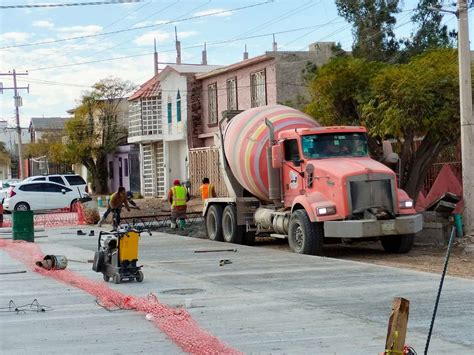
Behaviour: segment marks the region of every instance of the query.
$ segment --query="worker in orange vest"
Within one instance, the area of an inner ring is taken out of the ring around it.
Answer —
[[[173,183],[174,186],[169,189],[168,194],[168,201],[171,205],[171,228],[176,229],[178,221],[180,229],[184,229],[185,219],[186,215],[187,203],[189,200],[189,195],[186,187],[182,186],[179,179],[175,179]]]
[[[201,198],[203,201],[207,199],[208,198],[216,197],[216,195],[214,187],[210,182],[209,178],[205,177],[202,181],[202,185],[200,186]]]

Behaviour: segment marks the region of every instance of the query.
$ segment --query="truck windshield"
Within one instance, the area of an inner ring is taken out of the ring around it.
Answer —
[[[303,153],[306,158],[313,159],[328,158],[344,156],[357,157],[367,156],[368,152],[366,135],[362,133],[333,133],[331,134],[326,134],[308,135],[302,136],[302,141]]]

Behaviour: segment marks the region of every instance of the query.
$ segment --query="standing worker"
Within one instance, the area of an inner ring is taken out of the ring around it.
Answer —
[[[168,201],[171,205],[171,228],[176,229],[178,221],[180,229],[184,229],[184,225],[187,206],[186,204],[189,200],[189,195],[186,187],[182,186],[179,179],[175,179],[173,183],[174,186],[168,191]]]
[[[204,201],[208,198],[216,197],[216,195],[214,187],[210,182],[209,178],[205,177],[202,181],[202,185],[200,186],[201,198]]]

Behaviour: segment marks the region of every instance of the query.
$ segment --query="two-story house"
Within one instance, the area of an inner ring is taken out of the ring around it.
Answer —
[[[224,117],[231,117],[244,110],[265,105],[296,103],[303,98],[308,98],[309,91],[303,78],[303,71],[308,64],[324,65],[332,56],[333,42],[319,42],[309,45],[309,51],[274,51],[208,72],[196,75],[196,79],[201,83],[202,96],[201,103],[201,116],[191,121],[192,129],[189,137],[190,159],[192,163],[192,170],[200,172],[193,176],[191,182],[192,194],[198,195],[197,188],[202,178],[207,175],[216,186],[218,194],[226,192],[217,170],[213,166],[217,165],[215,147],[215,135],[218,130],[218,122]],[[204,160],[209,162],[208,172],[201,166],[194,166],[194,161]]]
[[[194,119],[201,113],[194,109],[201,99],[200,88],[195,79],[196,73],[204,73],[218,68],[218,66],[200,65],[175,64],[167,66],[159,73],[145,83],[128,99],[131,103],[131,112],[128,143],[138,143],[140,147],[142,194],[146,197],[163,197],[171,186],[174,179],[185,181],[189,180],[188,165],[188,145],[187,140],[189,127],[188,122]]]

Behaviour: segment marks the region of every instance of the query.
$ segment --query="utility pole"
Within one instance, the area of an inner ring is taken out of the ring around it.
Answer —
[[[463,197],[464,205],[463,222],[466,235],[474,234],[474,168],[473,164],[474,160],[474,122],[472,105],[471,66],[471,61],[469,37],[468,12],[469,8],[467,0],[457,0],[457,11],[446,10],[439,7],[429,7],[430,10],[454,14],[458,19],[458,52],[460,101],[460,120],[461,142],[462,179],[463,187]]]
[[[472,107],[471,65],[468,18],[468,5],[467,0],[457,0],[458,34],[458,50],[459,72],[460,98],[461,136],[462,174],[463,185],[464,215],[465,234],[474,234],[474,168],[473,164],[474,160],[474,123]]]
[[[28,72],[22,73],[17,73],[13,68],[12,72],[4,73],[0,73],[0,76],[13,76],[13,87],[2,88],[1,93],[3,93],[3,90],[14,90],[14,99],[16,122],[16,126],[18,141],[18,155],[19,159],[20,179],[24,179],[25,177],[24,175],[23,162],[22,143],[20,121],[19,112],[19,107],[22,106],[22,98],[18,95],[18,90],[26,90],[29,94],[29,85],[26,87],[17,87],[17,75],[28,75]]]

